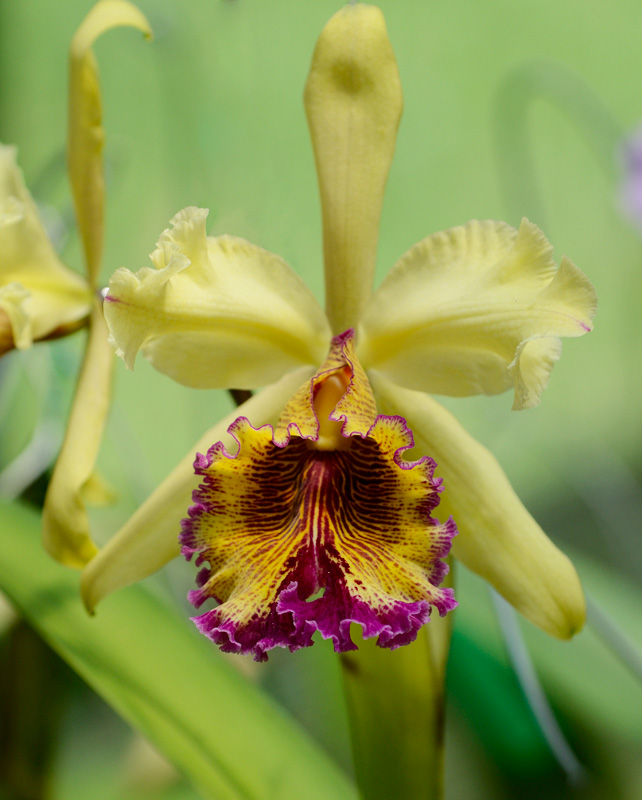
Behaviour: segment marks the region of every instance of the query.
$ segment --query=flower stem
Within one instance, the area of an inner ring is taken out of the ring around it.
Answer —
[[[529,134],[529,113],[535,102],[543,99],[559,109],[574,124],[577,131],[585,138],[610,181],[615,181],[617,173],[617,155],[623,139],[621,127],[601,100],[582,78],[558,62],[536,61],[522,66],[510,74],[498,91],[494,112],[494,131],[500,178],[504,195],[509,208],[516,210],[541,226],[545,225],[543,202],[541,198],[532,157],[532,149]]]
[[[341,658],[357,782],[363,800],[389,800],[394,797],[418,800],[441,800],[443,796],[444,734],[444,676],[451,628],[449,617],[441,620],[435,615],[425,630],[421,631],[416,642],[393,651],[377,647],[372,639],[359,644],[359,651],[343,654]]]
[[[0,739],[0,793],[15,800],[46,800],[50,797],[51,769],[61,717],[67,706],[70,673],[53,651],[22,621],[18,621],[7,636],[0,665],[0,716],[3,722]]]

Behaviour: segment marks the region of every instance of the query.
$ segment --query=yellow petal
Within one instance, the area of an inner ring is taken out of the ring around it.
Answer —
[[[436,473],[445,479],[440,504],[440,514],[453,514],[459,533],[453,541],[452,553],[471,569],[491,583],[516,609],[546,632],[559,638],[569,638],[582,628],[585,618],[585,602],[578,576],[571,562],[549,539],[521,503],[494,457],[465,431],[448,411],[427,395],[396,386],[372,370],[369,375],[380,408],[386,413],[403,415],[414,433],[417,452],[432,456],[437,463]]]
[[[401,87],[396,63],[381,11],[372,5],[350,4],[334,15],[323,30],[316,47],[305,91],[305,104],[315,155],[322,204],[327,312],[335,335],[354,326],[371,291],[376,257],[379,224],[385,186],[394,151],[397,130],[403,107]]]
[[[82,578],[82,592],[84,601],[89,611],[93,611],[97,603],[109,593],[142,579],[156,571],[179,554],[178,536],[181,528],[181,520],[185,517],[192,500],[192,493],[199,483],[193,467],[196,452],[206,452],[213,443],[221,440],[230,445],[234,442],[226,430],[240,414],[248,417],[256,426],[275,422],[288,399],[303,380],[311,375],[312,369],[304,368],[291,373],[253,397],[206,432],[169,475],[154,491],[111,540],[85,568]]]
[[[64,441],[50,481],[43,510],[43,544],[48,553],[70,567],[83,567],[98,550],[91,539],[88,518],[84,500],[84,491],[87,484],[91,484],[95,464],[110,403],[111,383],[114,360],[102,311],[102,304],[96,301],[90,321],[89,337]]]
[[[139,348],[157,370],[186,385],[201,388],[254,388],[271,383],[286,372],[305,364],[316,365],[324,359],[330,337],[327,320],[316,300],[300,278],[278,257],[244,240],[227,236],[216,238],[206,237],[205,224],[207,209],[186,208],[173,218],[173,228],[163,233],[151,258],[156,268],[144,268],[135,274],[120,268],[112,277],[105,305],[105,315],[119,354],[131,369]]]
[[[552,256],[552,247],[537,227],[524,219],[518,231],[499,221],[474,222],[433,235],[414,246],[393,268],[368,305],[361,323],[359,357],[366,368],[375,368],[391,380],[412,389],[454,396],[499,393],[514,385],[515,393],[514,409],[537,405],[560,351],[559,336],[576,337],[590,331],[597,301],[594,289],[582,272],[564,257],[558,270]]]
[[[0,327],[3,332],[0,353],[14,346],[21,348],[29,347],[33,341],[59,334],[78,325],[89,315],[91,307],[91,293],[84,279],[69,269],[60,261],[40,221],[37,209],[25,185],[21,172],[16,163],[16,148],[0,145],[0,280]]]
[[[91,48],[98,37],[114,27],[125,26],[133,27],[143,32],[146,38],[151,38],[151,30],[145,17],[135,6],[125,0],[100,0],[91,10],[73,37],[70,49],[70,72],[68,138],[68,165],[78,224],[83,245],[90,283],[95,286],[98,276],[103,245],[104,181],[102,155],[104,140],[104,131],[102,127],[102,107],[96,61]]]

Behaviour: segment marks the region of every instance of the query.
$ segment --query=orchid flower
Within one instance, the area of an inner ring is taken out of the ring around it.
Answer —
[[[97,549],[91,538],[84,498],[95,485],[94,467],[109,406],[113,359],[102,309],[102,299],[97,291],[102,252],[104,225],[104,196],[102,107],[96,62],[92,47],[98,37],[115,27],[128,26],[136,28],[149,37],[151,33],[146,19],[138,9],[126,0],[99,0],[81,23],[71,42],[67,163],[78,227],[83,248],[87,279],[77,276],[59,263],[37,220],[35,209],[15,167],[3,184],[13,186],[15,199],[11,203],[16,215],[13,233],[4,234],[0,229],[0,253],[14,271],[14,282],[0,289],[0,330],[3,312],[9,313],[18,347],[43,334],[56,335],[62,327],[84,321],[88,328],[88,339],[64,441],[54,469],[43,507],[43,546],[54,558],[69,566],[82,567],[96,554]],[[16,289],[22,278],[31,296]],[[11,165],[12,153],[9,149],[0,156]],[[13,309],[4,303],[14,301]]]
[[[322,203],[327,306],[325,314],[298,276],[277,256],[237,237],[206,237],[206,209],[186,208],[174,217],[151,256],[153,268],[116,271],[106,297],[105,314],[117,352],[131,369],[139,351],[161,372],[189,387],[263,389],[198,441],[194,477],[189,454],[85,569],[82,592],[89,610],[109,592],[148,575],[179,553],[177,534],[193,491],[193,503],[180,534],[183,554],[203,565],[190,599],[198,606],[211,597],[220,604],[196,619],[197,626],[226,651],[250,653],[262,661],[271,646],[306,647],[317,629],[340,651],[352,649],[349,626],[356,621],[380,646],[395,647],[412,641],[434,605],[442,615],[456,604],[451,589],[441,588],[448,549],[489,582],[526,617],[552,635],[567,639],[582,627],[586,611],[580,582],[572,564],[552,543],[522,505],[496,461],[429,393],[449,395],[495,394],[513,388],[515,410],[536,406],[560,351],[560,336],[579,336],[590,330],[597,299],[589,280],[565,257],[558,268],[543,232],[525,219],[518,230],[502,222],[476,221],[427,237],[403,255],[374,294],[372,288],[381,206],[402,109],[400,78],[381,12],[373,6],[350,4],[330,19],[317,44],[304,96],[315,155]],[[457,523],[432,518],[443,487],[443,505]],[[414,445],[421,458],[408,462],[403,454]]]
[[[16,148],[0,144],[0,356],[13,348],[24,349],[41,340],[57,338],[72,333],[87,323],[91,308],[92,294],[87,281],[62,263],[48,237],[16,161]]]

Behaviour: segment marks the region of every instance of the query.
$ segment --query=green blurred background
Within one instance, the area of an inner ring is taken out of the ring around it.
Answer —
[[[636,0],[553,2],[382,0],[404,87],[405,108],[384,206],[377,274],[379,279],[414,242],[435,231],[476,218],[498,218],[516,225],[525,214],[542,226],[560,256],[569,255],[595,283],[600,300],[595,332],[581,340],[569,340],[539,409],[512,414],[510,396],[444,401],[475,436],[496,454],[523,500],[554,540],[574,557],[590,594],[633,642],[642,643],[641,357],[642,231],[623,214],[620,197],[622,139],[642,120],[642,5]],[[140,268],[171,217],[186,204],[209,207],[209,232],[237,234],[283,256],[322,297],[320,207],[301,97],[314,42],[338,3],[246,0],[140,0],[156,36],[151,44],[131,30],[114,31],[97,43],[105,113],[108,190],[104,282],[117,267]],[[542,680],[568,739],[590,776],[581,787],[571,788],[537,727],[512,670],[486,587],[459,567],[459,601],[449,680],[448,798],[468,799],[525,797],[638,798],[642,795],[642,689],[628,669],[590,628],[568,645],[551,641],[527,624],[522,626]],[[17,144],[28,185],[45,210],[68,265],[82,268],[64,169],[68,44],[91,3],[86,0],[1,0],[0,5],[0,141]],[[154,372],[141,358],[132,375],[118,362],[114,404],[100,461],[101,473],[119,494],[116,504],[94,513],[97,540],[106,541],[200,435],[233,405],[226,393],[185,389]],[[55,800],[91,797],[196,798],[192,789],[153,764],[123,723],[70,675],[63,738],[53,769]],[[25,354],[12,354],[0,364],[0,469],[10,464],[39,430],[38,461],[45,470],[59,445],[82,344],[82,334],[74,340],[39,346]],[[265,668],[241,662],[253,679],[264,682],[347,767],[350,757],[336,661],[325,643],[293,656],[277,652]],[[176,562],[150,583],[187,609],[185,595],[193,580],[193,566]]]

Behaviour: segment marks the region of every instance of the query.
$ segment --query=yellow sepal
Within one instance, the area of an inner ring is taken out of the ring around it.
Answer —
[[[96,299],[91,315],[88,341],[63,444],[53,472],[46,496],[43,511],[43,545],[50,555],[68,566],[80,568],[96,554],[97,549],[91,538],[84,493],[87,486],[92,484],[94,468],[110,403],[111,383],[114,363],[113,352],[109,343],[101,303]]]
[[[380,217],[385,186],[394,151],[403,102],[398,70],[381,11],[373,6],[351,3],[335,14],[324,28],[316,46],[305,91],[305,106],[315,154],[323,216],[324,250],[327,313],[334,333],[338,334],[355,325],[372,289]]]
[[[16,163],[16,148],[0,144],[0,299],[0,354],[14,347],[27,348],[35,341],[64,334],[79,327],[88,317],[91,307],[91,293],[85,279],[66,267],[58,257],[44,229],[35,204],[26,186],[21,172]]]
[[[78,225],[84,249],[88,276],[91,285],[95,288],[100,267],[104,229],[104,179],[102,155],[104,142],[104,131],[102,125],[102,107],[96,60],[91,48],[98,37],[115,27],[125,26],[137,28],[149,39],[152,35],[151,29],[144,15],[132,4],[124,0],[100,0],[90,11],[73,37],[70,48],[68,143],[67,160]]]

